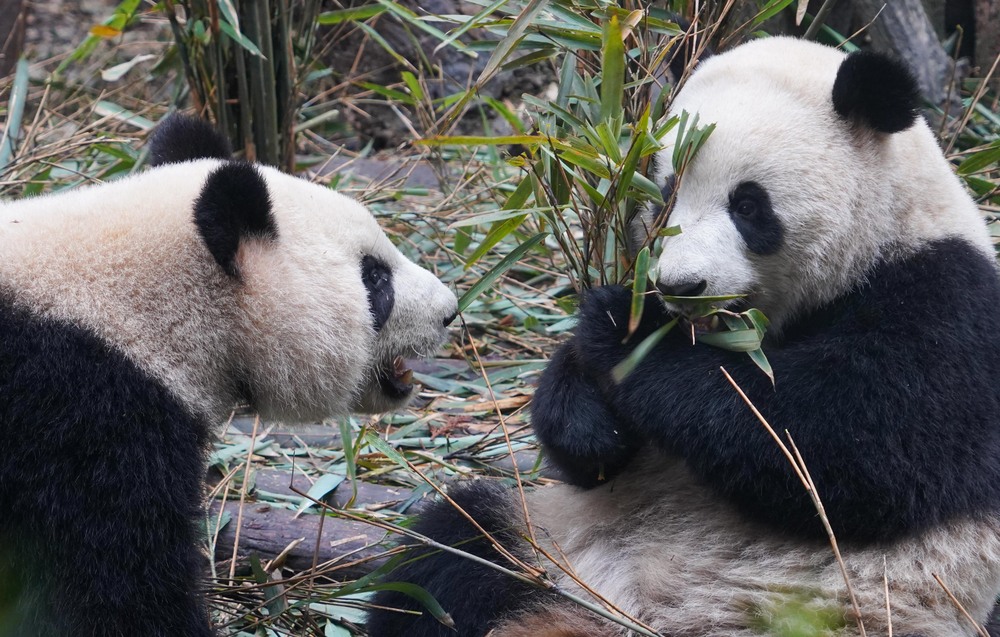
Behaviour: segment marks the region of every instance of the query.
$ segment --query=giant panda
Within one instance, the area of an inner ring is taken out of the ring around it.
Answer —
[[[199,548],[206,455],[212,432],[240,402],[267,419],[306,421],[349,413],[391,410],[406,403],[415,389],[403,358],[431,354],[444,339],[458,303],[446,285],[399,253],[364,206],[327,188],[264,166],[230,159],[227,141],[203,121],[175,116],[154,131],[149,155],[155,168],[118,181],[0,205],[0,515],[0,589],[20,591],[12,616],[0,617],[0,632],[7,637],[68,637],[211,636],[201,577],[204,558]]]
[[[843,576],[816,508],[790,462],[721,372],[724,367],[781,438],[787,430],[808,468],[837,541],[867,635],[941,637],[978,634],[970,618],[984,623],[1000,590],[1000,340],[994,315],[1000,306],[1000,278],[985,223],[918,114],[916,83],[902,62],[874,52],[844,53],[822,45],[783,37],[749,42],[703,61],[674,98],[672,113],[689,112],[717,125],[679,180],[673,175],[670,147],[658,156],[653,176],[666,191],[676,190],[668,222],[681,233],[664,239],[655,272],[660,291],[675,296],[742,294],[743,299],[715,302],[733,311],[756,306],[772,321],[763,346],[774,372],[774,385],[746,354],[691,343],[691,332],[708,328],[702,320],[682,321],[618,384],[610,373],[645,337],[673,318],[690,314],[690,305],[649,297],[637,333],[627,338],[631,290],[610,285],[584,295],[574,336],[555,353],[541,378],[531,406],[532,422],[545,453],[570,482],[527,494],[528,532],[518,494],[482,481],[454,490],[452,498],[517,559],[546,572],[543,587],[510,577],[482,562],[523,573],[448,504],[434,504],[413,531],[481,558],[478,563],[416,545],[410,560],[387,579],[415,583],[427,590],[451,617],[455,631],[438,622],[408,597],[387,590],[377,597],[369,626],[371,636],[607,637],[636,634],[566,600],[564,592],[602,606],[578,582],[656,634],[674,637],[747,637],[765,634],[860,635]],[[768,632],[782,620],[806,622],[795,632]],[[532,531],[540,550],[528,545]]]

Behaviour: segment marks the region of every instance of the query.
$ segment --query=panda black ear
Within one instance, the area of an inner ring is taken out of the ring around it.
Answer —
[[[862,51],[849,54],[839,67],[832,93],[834,109],[843,118],[860,122],[879,132],[894,133],[908,129],[916,121],[920,92],[916,80],[907,66],[899,60],[884,54],[868,51]]]
[[[149,166],[155,166],[209,158],[228,159],[232,156],[232,149],[228,139],[219,132],[207,121],[197,118],[175,113],[160,122],[150,135],[148,142],[149,148]]]
[[[211,172],[194,205],[194,222],[208,249],[218,264],[231,276],[239,277],[236,258],[240,242],[249,239],[277,240],[278,234],[272,211],[272,204],[265,179],[254,165],[241,161],[230,161]]]

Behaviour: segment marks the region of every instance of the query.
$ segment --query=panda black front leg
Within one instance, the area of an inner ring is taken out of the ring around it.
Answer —
[[[1000,403],[991,379],[1000,376],[1000,362],[991,353],[1000,350],[1000,337],[980,317],[991,316],[1000,305],[1000,289],[993,261],[961,240],[945,238],[900,261],[881,264],[868,273],[866,283],[830,303],[785,325],[782,339],[766,342],[764,349],[776,376],[774,385],[745,354],[695,344],[675,330],[652,349],[632,373],[606,393],[611,410],[628,416],[638,435],[685,459],[688,466],[745,512],[790,532],[819,536],[824,533],[813,505],[787,459],[719,370],[725,367],[776,431],[788,430],[807,464],[835,533],[842,540],[873,541],[904,537],[981,511],[1000,509],[1000,427],[996,426]],[[581,367],[598,378],[609,374],[616,358],[590,343],[577,349]],[[578,337],[588,334],[601,315],[584,307]],[[961,308],[945,315],[940,308]]]
[[[626,340],[632,293],[622,286],[605,286],[589,290],[584,296],[575,337],[556,352],[543,374],[531,405],[532,424],[548,458],[563,474],[564,479],[577,486],[592,487],[611,479],[629,463],[642,443],[627,420],[610,407],[606,395],[612,386],[609,374],[596,374],[581,362],[585,350],[587,357],[602,359],[601,369],[608,369],[622,360],[633,347],[668,319],[659,300],[651,299],[635,334]]]
[[[628,426],[611,411],[596,380],[588,375],[579,364],[575,342],[570,342],[561,347],[552,358],[543,374],[531,404],[531,419],[534,431],[543,446],[545,455],[563,475],[564,480],[579,486],[592,487],[615,476],[634,455],[638,447],[638,442]]]

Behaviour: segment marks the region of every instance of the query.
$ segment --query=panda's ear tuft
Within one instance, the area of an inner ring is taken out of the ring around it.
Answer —
[[[218,131],[208,122],[202,119],[175,113],[160,122],[150,135],[148,142],[149,148],[149,166],[155,166],[210,158],[221,159],[229,159],[232,155],[232,148],[227,138]]]
[[[271,200],[265,179],[254,165],[241,161],[229,161],[210,173],[194,205],[194,221],[208,249],[218,264],[231,276],[239,277],[236,259],[241,241],[252,239],[277,241],[278,233],[272,211]]]
[[[895,133],[908,129],[916,121],[920,92],[917,82],[909,68],[901,61],[885,54],[862,50],[848,55],[839,67],[832,93],[834,109],[843,118],[856,121],[882,133]]]

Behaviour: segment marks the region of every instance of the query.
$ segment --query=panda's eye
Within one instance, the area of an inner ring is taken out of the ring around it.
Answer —
[[[372,255],[365,255],[361,261],[361,277],[368,295],[369,307],[373,320],[373,325],[377,332],[390,318],[394,304],[394,289],[392,283],[392,271],[386,263]]]
[[[757,202],[755,200],[748,198],[738,200],[735,205],[733,210],[734,214],[744,218],[751,217],[757,213],[759,209]]]
[[[762,255],[773,254],[779,250],[783,242],[783,225],[773,209],[768,192],[758,182],[746,181],[737,185],[729,195],[728,210],[733,223],[750,251]]]

